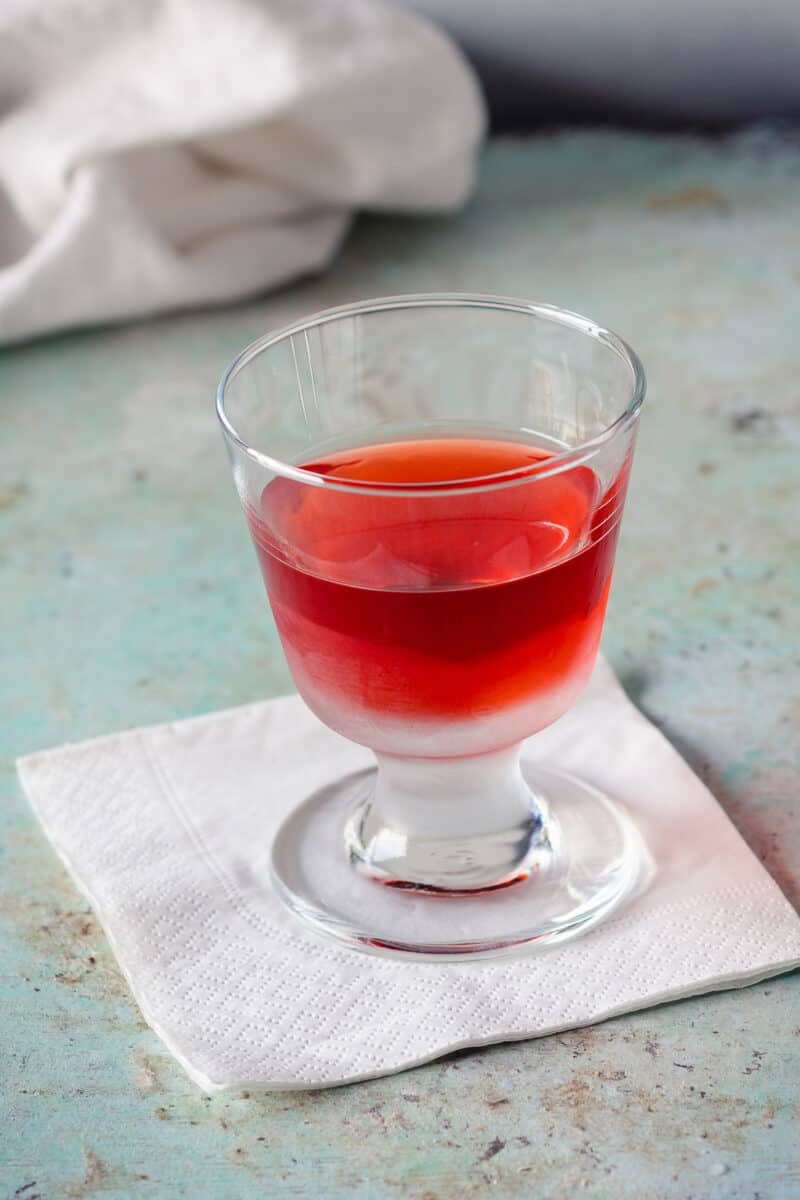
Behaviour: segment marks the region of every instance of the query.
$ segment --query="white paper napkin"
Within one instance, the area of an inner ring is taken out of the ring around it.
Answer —
[[[48,836],[104,925],[122,969],[147,1020],[190,1075],[205,1090],[236,1087],[305,1088],[330,1085],[398,1071],[460,1047],[542,1035],[686,995],[750,983],[800,963],[800,919],[686,763],[629,702],[603,662],[575,710],[525,745],[529,758],[561,764],[629,804],[658,867],[652,883],[622,914],[574,941],[533,954],[471,963],[407,962],[361,954],[306,930],[264,885],[272,835],[291,807],[322,784],[370,762],[370,754],[324,728],[296,697],[287,697],[186,721],[123,733],[32,755],[19,762],[22,782]]]

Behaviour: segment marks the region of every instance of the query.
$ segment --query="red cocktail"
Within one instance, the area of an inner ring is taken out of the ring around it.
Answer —
[[[268,483],[248,518],[287,660],[305,699],[324,721],[348,736],[386,753],[443,756],[476,754],[506,746],[549,724],[570,706],[590,675],[599,642],[610,583],[628,462],[606,488],[589,466],[580,465],[540,480],[535,470],[553,458],[553,452],[525,443],[471,438],[434,438],[351,448],[302,465],[308,472],[354,485],[352,491],[331,491],[280,478]],[[393,497],[357,488],[360,482],[429,486],[443,480],[441,495]],[[476,491],[470,480],[503,474],[506,484],[492,491]]]

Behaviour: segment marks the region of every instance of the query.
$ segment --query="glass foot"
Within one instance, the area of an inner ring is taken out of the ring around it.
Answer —
[[[574,937],[618,909],[639,885],[645,874],[647,854],[638,831],[624,810],[593,786],[567,774],[523,763],[513,822],[499,821],[497,831],[470,828],[468,803],[466,824],[454,827],[449,813],[438,838],[436,824],[414,821],[414,838],[391,822],[391,804],[382,805],[377,771],[361,771],[318,791],[295,810],[277,833],[272,852],[272,873],[277,892],[289,908],[314,927],[360,950],[404,956],[464,958],[495,955],[521,948],[533,949]],[[429,814],[438,807],[426,802],[419,815]],[[386,762],[381,763],[381,777],[386,778]]]

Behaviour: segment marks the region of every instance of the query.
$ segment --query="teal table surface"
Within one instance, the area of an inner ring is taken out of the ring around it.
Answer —
[[[623,333],[640,351],[651,380],[604,644],[631,695],[694,766],[790,899],[800,901],[799,693],[800,643],[800,149],[755,131],[732,142],[578,132],[490,145],[473,204],[451,219],[362,218],[329,273],[247,305],[49,339],[0,355],[0,570],[2,574],[2,806],[0,810],[0,1196],[37,1200],[59,1197],[408,1197],[416,1200],[491,1197],[788,1200],[800,1194],[800,975],[788,975],[744,990],[688,1000],[542,1040],[462,1053],[398,1076],[319,1093],[205,1096],[193,1086],[141,1018],[99,927],[42,836],[15,781],[14,756],[67,740],[243,703],[291,688],[231,481],[212,407],[216,377],[235,352],[255,335],[309,311],[369,295],[432,290],[474,290],[536,297],[585,312]]]

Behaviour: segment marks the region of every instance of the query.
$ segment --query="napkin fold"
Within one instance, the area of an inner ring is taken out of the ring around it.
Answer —
[[[398,1071],[462,1047],[547,1034],[676,998],[751,983],[800,964],[800,919],[702,784],[667,741],[630,703],[607,665],[601,661],[585,694],[569,714],[525,744],[525,756],[581,775],[629,806],[656,865],[649,887],[615,917],[573,941],[513,957],[458,963],[398,960],[360,953],[310,931],[284,908],[266,882],[271,839],[288,812],[314,789],[370,762],[370,753],[325,728],[294,695],[190,720],[121,733],[31,755],[18,763],[23,786],[50,840],[103,923],[123,971],[148,1022],[198,1085],[207,1091],[233,1087],[308,1088],[344,1083]]]
[[[0,11],[0,344],[53,329],[186,306],[237,299],[321,267],[332,257],[356,207],[422,212],[460,205],[471,189],[475,153],[484,129],[484,105],[473,71],[449,40],[422,17],[375,0],[149,0],[47,0],[17,0]]]

